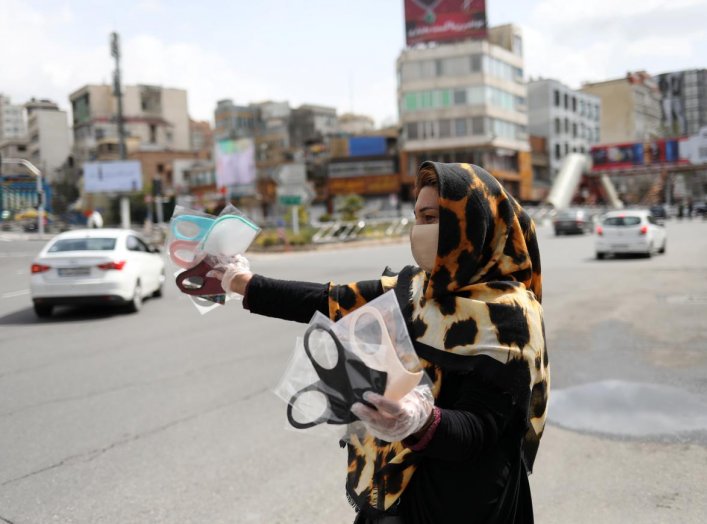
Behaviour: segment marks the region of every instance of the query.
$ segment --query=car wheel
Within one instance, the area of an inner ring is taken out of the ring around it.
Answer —
[[[53,305],[41,304],[35,304],[33,305],[36,316],[40,318],[47,318],[51,316],[53,309]]]
[[[157,289],[152,293],[152,297],[157,298],[159,298],[163,296],[163,288],[165,277],[164,279],[164,274],[163,272],[160,276],[160,281]]]
[[[664,254],[666,253],[667,239],[663,244],[660,250],[659,249],[659,253]]]
[[[645,257],[647,258],[651,258],[653,255],[654,249],[653,244],[650,244],[646,253],[645,252]]]
[[[600,260],[604,259],[606,255],[606,254],[602,252],[597,252],[596,254],[596,258]]]
[[[133,297],[129,303],[128,302],[127,308],[128,312],[132,313],[136,313],[140,311],[142,307],[142,302],[143,302],[141,285],[139,281],[138,281],[135,286],[134,290]]]

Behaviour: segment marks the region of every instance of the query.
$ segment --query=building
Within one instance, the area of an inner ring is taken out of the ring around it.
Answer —
[[[601,139],[602,143],[616,143],[648,140],[661,136],[661,122],[660,101],[658,85],[652,77],[645,72],[641,71],[634,73],[627,73],[626,77],[601,82],[584,84],[579,91],[599,97],[601,101],[600,130]]]
[[[187,105],[187,95],[186,90],[156,86],[139,85],[123,87],[123,118],[126,138],[134,138],[132,142],[141,150],[159,151],[164,150],[190,151],[190,129]],[[77,162],[81,163],[95,158],[98,145],[103,141],[118,143],[117,116],[117,102],[111,85],[87,85],[72,93],[70,99],[72,105],[73,119],[74,150]]]
[[[338,132],[338,120],[335,108],[315,105],[303,105],[292,110],[289,122],[290,146],[296,148],[302,148],[308,143],[324,141]]]
[[[234,104],[232,99],[225,99],[217,102],[217,106],[214,113],[215,123],[214,136],[215,140],[246,138],[255,136],[256,126],[259,117],[257,107],[249,106],[241,106]]]
[[[550,158],[547,138],[539,136],[535,136],[530,134],[531,156],[531,165],[533,177],[533,183],[531,195],[528,200],[539,202],[543,201],[549,194],[551,187],[551,177]]]
[[[60,177],[60,171],[71,153],[69,125],[67,112],[59,109],[57,104],[48,100],[37,100],[33,98],[24,105],[27,112],[27,151],[26,158],[42,171],[48,183],[55,183]]]
[[[672,136],[697,135],[702,127],[707,126],[707,69],[693,69],[673,72],[657,75],[654,79],[658,86],[660,95],[661,123],[661,128],[665,136]]]
[[[594,95],[571,89],[557,80],[549,79],[539,79],[528,82],[528,128],[531,135],[545,138],[546,151],[549,163],[549,168],[546,173],[547,178],[534,177],[534,182],[552,183],[557,176],[563,159],[568,153],[575,152],[588,154],[592,145],[600,142],[600,123],[601,99]]]
[[[199,158],[205,159],[209,159],[213,156],[214,138],[214,132],[209,121],[198,121],[190,120],[190,150],[199,154]]]
[[[0,94],[0,143],[4,140],[21,139],[25,137],[26,133],[26,129],[24,117],[24,108],[20,105],[13,105],[9,97]]]
[[[399,113],[402,130],[401,166],[403,183],[411,187],[419,164],[426,160],[446,162],[468,162],[482,166],[503,182],[511,193],[522,198],[529,197],[531,186],[530,146],[528,139],[527,91],[523,76],[522,35],[519,28],[511,25],[490,28],[487,39],[470,40],[404,49],[397,60]]]
[[[349,113],[345,113],[338,118],[338,125],[340,134],[355,135],[369,134],[373,132],[375,127],[375,123],[373,119],[366,115],[361,115]]]

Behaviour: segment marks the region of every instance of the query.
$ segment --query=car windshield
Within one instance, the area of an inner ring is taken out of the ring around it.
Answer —
[[[115,248],[116,240],[115,238],[97,238],[77,238],[59,239],[49,248],[48,252],[86,251],[110,251]]]
[[[609,217],[604,220],[603,223],[606,226],[632,226],[639,225],[641,221],[640,217],[632,216],[622,216],[618,217]]]
[[[566,210],[558,212],[557,217],[559,219],[574,219],[580,217],[582,215],[581,211],[573,210]]]

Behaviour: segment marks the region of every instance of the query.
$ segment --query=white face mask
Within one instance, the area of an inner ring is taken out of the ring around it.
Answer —
[[[439,224],[426,224],[422,225],[413,225],[410,236],[411,240],[411,249],[413,257],[421,269],[427,272],[431,272],[434,268],[437,253],[439,232]]]
[[[422,371],[414,372],[408,371],[402,363],[396,351],[395,346],[389,334],[384,318],[378,310],[370,306],[362,306],[351,313],[349,338],[352,350],[369,368],[387,372],[387,381],[383,397],[391,400],[398,401],[419,384],[423,374]],[[364,343],[361,339],[363,333],[372,322],[377,324],[376,332],[380,334],[380,343]]]

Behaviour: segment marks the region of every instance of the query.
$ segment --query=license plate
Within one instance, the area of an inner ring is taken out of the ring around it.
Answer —
[[[88,276],[90,273],[90,267],[73,267],[71,268],[58,268],[58,276]]]
[[[614,244],[613,243],[612,248],[617,249],[627,249],[629,246],[626,244]]]

